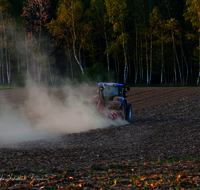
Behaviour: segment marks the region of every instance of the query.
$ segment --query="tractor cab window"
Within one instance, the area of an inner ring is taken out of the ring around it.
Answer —
[[[104,90],[104,95],[107,96],[119,96],[119,88],[118,87],[110,86],[106,86]]]

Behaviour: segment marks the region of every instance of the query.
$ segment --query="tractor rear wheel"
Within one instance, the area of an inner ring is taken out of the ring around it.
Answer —
[[[127,103],[125,101],[123,102],[121,107],[123,112],[124,118],[125,120],[127,113]]]
[[[132,107],[131,103],[127,103],[126,116],[126,118],[127,120],[132,118]]]

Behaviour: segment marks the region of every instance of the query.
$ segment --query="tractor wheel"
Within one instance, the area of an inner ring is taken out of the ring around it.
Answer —
[[[126,118],[127,120],[132,118],[132,107],[131,103],[127,103],[126,116]]]
[[[119,110],[121,110],[123,114],[123,119],[127,118],[126,117],[127,107],[127,103],[124,101],[123,101],[119,108]]]

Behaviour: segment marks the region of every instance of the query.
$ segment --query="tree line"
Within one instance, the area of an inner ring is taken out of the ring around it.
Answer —
[[[25,79],[32,78],[39,84],[57,85],[67,78],[80,81],[107,81],[118,82],[130,85],[144,84],[149,85],[179,84],[184,85],[199,84],[200,74],[200,1],[196,0],[147,0],[45,0],[0,0],[0,85],[14,85],[23,86]]]

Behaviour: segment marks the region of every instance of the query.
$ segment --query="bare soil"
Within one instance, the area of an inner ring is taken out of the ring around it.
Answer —
[[[56,171],[71,172],[75,175],[77,171],[90,171],[93,169],[99,170],[108,169],[112,165],[120,165],[134,167],[132,166],[148,163],[161,161],[165,162],[172,158],[181,158],[191,156],[200,156],[200,87],[182,87],[160,88],[146,88],[131,88],[127,95],[127,99],[132,102],[133,112],[133,117],[129,124],[124,126],[112,126],[107,128],[92,130],[85,132],[64,135],[55,140],[43,140],[20,143],[16,146],[9,146],[0,148],[0,172],[6,176],[17,170],[22,175],[26,174],[31,176],[33,174],[40,176],[45,176],[42,172],[52,173]],[[27,89],[0,90],[0,97],[4,97],[16,109],[23,104],[27,96]],[[86,182],[82,187],[95,188],[107,188],[107,186],[98,184],[91,182],[92,174],[88,178],[87,174],[83,172],[86,178],[81,175],[77,181],[74,179],[77,183]],[[62,88],[50,88],[48,92],[63,101],[65,98]],[[92,95],[96,93],[96,88],[87,87],[86,91],[77,88],[77,92],[87,93]],[[133,188],[124,183],[114,183],[116,188]],[[62,181],[55,184],[46,184],[50,187],[66,187]],[[132,170],[132,175],[139,175],[140,171],[136,171]],[[144,169],[156,172],[154,167]],[[166,187],[166,189],[174,187],[174,183]],[[67,186],[71,183],[68,177]],[[135,184],[136,189],[141,187]],[[88,181],[90,181],[91,186],[88,186]],[[6,187],[2,181],[2,187]],[[151,189],[151,185],[146,186]],[[191,172],[194,168],[195,167],[191,167]],[[162,188],[162,185],[157,187]],[[198,171],[200,171],[198,164]]]

